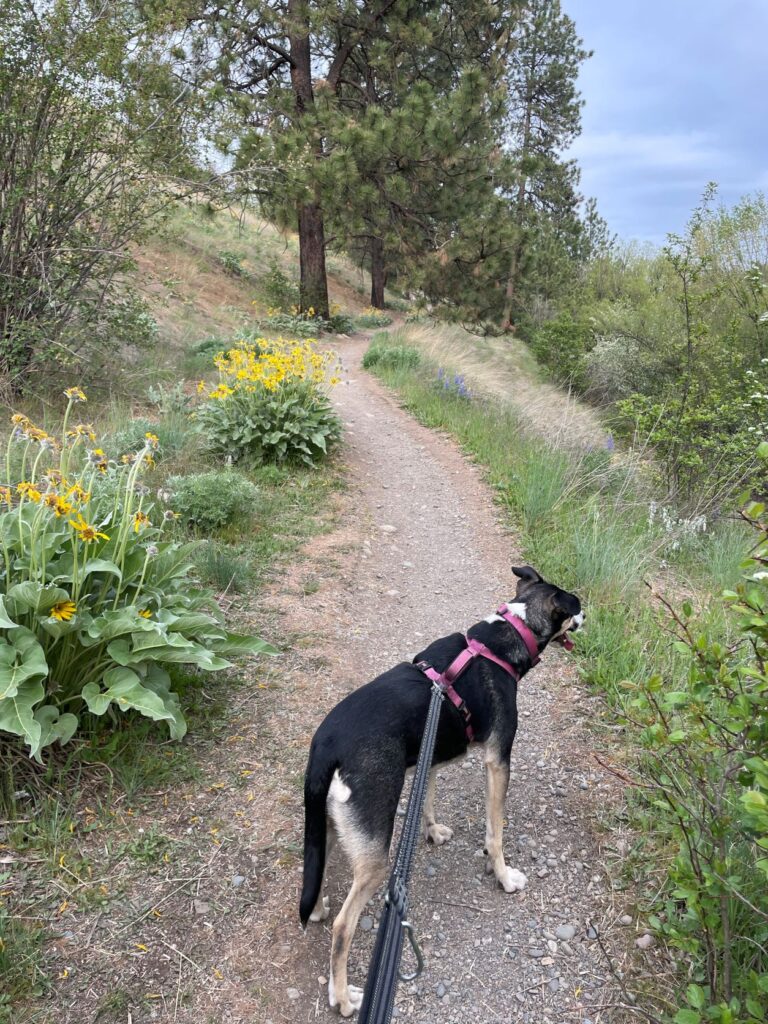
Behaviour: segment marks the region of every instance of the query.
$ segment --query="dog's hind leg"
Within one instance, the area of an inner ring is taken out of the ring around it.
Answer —
[[[321,922],[327,919],[330,913],[330,904],[329,897],[322,894],[322,885],[314,908],[308,919],[314,922]],[[327,872],[328,859],[336,841],[336,834],[333,825],[333,821],[329,818],[327,822],[325,864],[325,872]]]
[[[437,768],[433,767],[430,771],[423,810],[422,818],[425,840],[440,846],[452,838],[453,832],[449,827],[436,823],[434,808],[434,802]]]
[[[499,751],[488,745],[486,749],[485,759],[486,769],[486,831],[485,850],[488,857],[487,870],[492,871],[506,892],[522,890],[527,882],[526,876],[518,870],[506,865],[503,852],[503,823],[504,809],[509,780],[509,751],[500,757]]]
[[[353,860],[354,877],[352,887],[333,925],[329,991],[329,1003],[332,1008],[338,1006],[342,1016],[347,1017],[360,1008],[364,990],[348,984],[347,965],[350,946],[363,907],[374,894],[385,877],[387,870],[387,848],[372,844],[368,848],[358,851]]]

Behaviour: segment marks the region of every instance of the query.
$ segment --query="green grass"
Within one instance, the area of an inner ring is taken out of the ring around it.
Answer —
[[[422,424],[453,434],[470,455],[485,467],[488,478],[517,533],[523,556],[549,579],[580,594],[589,624],[576,643],[582,677],[620,703],[622,681],[644,679],[651,663],[662,668],[672,665],[675,656],[670,637],[658,627],[659,610],[649,599],[646,581],[660,589],[671,579],[676,590],[691,576],[692,551],[684,545],[671,553],[669,537],[649,518],[649,496],[635,467],[603,449],[562,449],[531,435],[513,410],[494,399],[476,395],[469,401],[448,392],[438,384],[437,363],[420,352],[410,358],[400,333],[375,335],[365,362],[383,381],[395,389],[405,406]],[[695,561],[701,583],[702,566],[708,566],[707,585],[712,591],[735,576],[745,545],[744,533],[725,522],[713,531],[697,535]],[[722,612],[713,606],[712,621],[722,628]]]

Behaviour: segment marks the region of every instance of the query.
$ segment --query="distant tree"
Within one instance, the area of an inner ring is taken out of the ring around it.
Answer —
[[[509,195],[516,239],[511,249],[502,316],[503,329],[511,328],[521,300],[521,284],[524,277],[535,272],[536,254],[542,251],[541,241],[544,236],[554,245],[548,255],[577,251],[580,231],[578,212],[578,169],[574,161],[565,160],[562,154],[580,131],[581,107],[576,81],[580,66],[590,55],[583,47],[572,20],[562,12],[559,0],[525,0],[515,35],[516,44],[508,68],[509,110],[505,142],[513,165],[513,180]]]
[[[106,4],[92,0],[58,0],[54,3],[8,0],[3,4],[2,45],[0,51],[0,363],[16,388],[37,361],[54,356],[67,363],[93,352],[95,343],[113,344],[116,331],[116,277],[129,261],[127,246],[178,191],[178,178],[194,175],[191,97],[173,76],[137,16],[135,5],[121,0]]]

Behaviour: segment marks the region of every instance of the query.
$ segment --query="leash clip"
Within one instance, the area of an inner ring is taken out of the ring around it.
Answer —
[[[417,940],[413,927],[408,921],[402,921],[401,925],[409,941],[417,962],[415,971],[409,974],[404,974],[398,968],[398,977],[403,982],[409,982],[414,980],[422,973],[424,965],[424,960],[422,952]]]

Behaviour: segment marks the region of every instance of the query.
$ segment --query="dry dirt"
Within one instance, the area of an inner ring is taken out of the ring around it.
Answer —
[[[301,882],[302,776],[311,735],[323,716],[347,691],[449,631],[465,628],[512,596],[516,539],[503,529],[479,469],[468,462],[452,442],[416,424],[381,386],[361,370],[362,340],[339,342],[348,377],[336,397],[346,428],[347,489],[339,497],[331,526],[260,600],[250,623],[263,635],[285,641],[288,654],[257,666],[252,692],[234,696],[226,736],[200,751],[200,779],[153,795],[141,808],[114,807],[114,822],[135,838],[159,835],[157,855],[121,877],[121,893],[98,909],[79,905],[76,885],[65,904],[48,897],[60,936],[47,951],[55,988],[29,1019],[70,1024],[161,1021],[270,1024],[333,1019],[322,981],[329,971],[330,921],[300,932],[297,907]],[[546,1021],[582,1024],[625,1020],[619,971],[633,980],[650,969],[653,951],[638,962],[632,908],[612,886],[607,866],[622,853],[615,833],[603,832],[597,820],[616,796],[614,780],[597,767],[585,723],[596,708],[578,684],[572,659],[551,651],[520,686],[521,725],[513,752],[505,845],[509,863],[529,875],[525,892],[507,896],[482,869],[484,783],[480,756],[442,770],[437,795],[438,818],[454,830],[454,839],[443,848],[420,847],[411,895],[412,917],[428,961],[423,976],[397,993],[397,1015],[421,1024]],[[377,900],[361,920],[350,958],[350,979],[362,985],[376,927]],[[344,861],[333,859],[329,871],[332,912],[338,911],[349,876]],[[109,894],[115,880],[106,875],[102,882]]]

